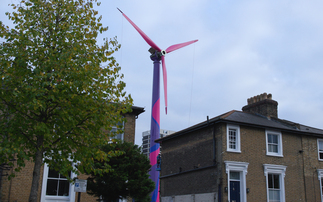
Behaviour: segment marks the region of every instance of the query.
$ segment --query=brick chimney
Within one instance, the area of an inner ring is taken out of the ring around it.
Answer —
[[[242,109],[243,112],[246,112],[255,114],[259,114],[267,117],[271,117],[278,118],[278,114],[277,110],[278,102],[274,100],[272,100],[272,94],[263,93],[263,94],[252,97],[248,99],[247,98],[248,105],[244,106]]]

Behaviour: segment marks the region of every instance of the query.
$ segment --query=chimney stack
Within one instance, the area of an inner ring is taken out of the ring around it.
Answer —
[[[255,114],[259,114],[267,117],[271,117],[278,118],[278,114],[277,110],[278,102],[274,100],[272,100],[272,94],[263,93],[263,94],[252,97],[248,99],[247,100],[248,105],[244,106],[242,109],[243,112],[246,112]]]

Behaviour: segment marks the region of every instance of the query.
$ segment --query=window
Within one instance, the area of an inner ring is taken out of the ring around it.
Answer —
[[[323,139],[319,139],[317,140],[318,150],[318,156],[319,160],[323,161]]]
[[[124,122],[118,122],[117,126],[113,126],[110,132],[115,134],[115,136],[111,139],[114,139],[121,140],[123,143],[124,139],[124,133],[118,133],[120,129],[123,130],[124,130]]]
[[[268,185],[269,201],[272,202],[280,202],[280,192],[281,194],[280,185],[280,175],[278,174],[273,174],[269,173],[268,176]]]
[[[247,171],[249,163],[243,162],[228,161],[224,161],[226,168],[228,187],[228,197],[229,201],[234,201],[247,202],[247,197],[246,188],[247,190],[246,183],[246,179]]]
[[[48,166],[45,162],[44,168],[43,179],[41,197],[41,201],[52,201],[61,202],[59,201],[70,202],[75,201],[75,198],[74,185],[68,181],[66,177],[62,175],[58,172],[48,167]],[[77,176],[73,173],[70,173],[69,177],[73,178]]]
[[[240,145],[240,131],[239,126],[233,125],[227,125],[227,151],[234,152],[241,152]]]
[[[69,182],[66,177],[62,175],[58,172],[50,168],[49,169],[48,174],[46,191],[46,195],[57,196],[69,196]],[[69,176],[70,178],[70,173]]]
[[[282,136],[280,132],[266,131],[266,153],[267,155],[276,156],[283,156],[282,149]]]
[[[266,177],[267,197],[267,201],[270,202],[285,202],[285,198],[284,179],[286,170],[286,166],[279,165],[265,164],[264,165],[264,173]]]

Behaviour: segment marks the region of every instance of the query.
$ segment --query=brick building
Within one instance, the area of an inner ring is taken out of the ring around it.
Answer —
[[[41,176],[43,176],[39,183],[38,200],[41,202],[72,202],[78,201],[78,195],[74,191],[74,185],[69,183],[64,177],[60,176],[57,172],[50,170],[46,163],[41,170]],[[33,162],[26,162],[25,168],[20,171],[16,176],[16,177],[8,181],[5,176],[7,172],[12,172],[12,168],[9,170],[2,170],[2,178],[0,178],[0,202],[23,202],[28,201],[31,186],[33,167]],[[124,134],[121,134],[116,137],[125,141],[134,143],[135,139],[135,122],[139,114],[143,113],[144,109],[140,107],[132,106],[132,112],[124,115],[127,120],[124,124]],[[67,184],[64,189],[54,190],[55,193],[51,193],[47,190],[46,190],[48,183],[52,183],[55,182],[60,185]],[[80,202],[94,202],[98,199],[91,196],[86,193],[81,193]],[[87,175],[81,175],[76,177],[80,179],[87,179]],[[72,173],[72,178],[76,176]],[[46,194],[50,193],[50,196]]]
[[[162,153],[160,180],[161,202],[179,201],[194,202],[228,202],[266,201],[285,202],[304,201],[311,202],[323,202],[322,195],[323,169],[323,130],[307,126],[278,118],[277,102],[273,100],[271,95],[265,93],[248,99],[248,104],[239,111],[234,110],[213,118],[165,137],[155,141],[161,143]]]

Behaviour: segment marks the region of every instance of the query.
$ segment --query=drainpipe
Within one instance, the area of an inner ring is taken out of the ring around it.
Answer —
[[[216,163],[216,146],[215,131],[215,125],[213,122],[213,133],[212,131],[213,139],[213,164],[215,167]],[[221,202],[222,200],[221,189],[222,191],[222,184],[221,182],[218,186],[218,201]],[[209,116],[207,116],[207,123],[209,126]]]
[[[222,193],[221,195],[222,187],[222,183],[220,183],[218,187],[218,202],[222,202]]]
[[[216,146],[215,131],[215,125],[213,125],[213,162],[215,166],[216,164]]]
[[[1,193],[2,193],[2,175],[3,171],[0,165],[0,193]],[[2,195],[3,194],[0,194],[0,201],[2,201],[2,198],[1,200],[2,197],[1,198]]]
[[[213,163],[215,166],[216,162],[216,147],[215,132],[215,124],[213,124],[213,135],[212,133],[213,137]],[[209,116],[207,116],[207,125],[209,126],[210,125],[209,120]]]

